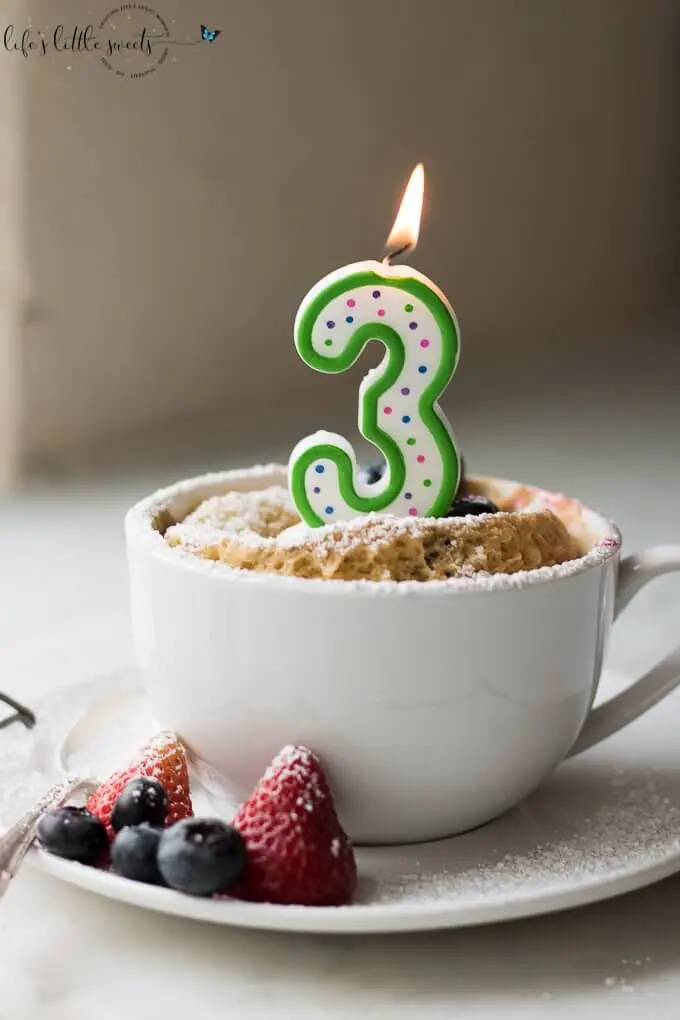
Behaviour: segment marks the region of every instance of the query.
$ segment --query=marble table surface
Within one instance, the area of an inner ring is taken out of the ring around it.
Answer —
[[[570,912],[510,924],[432,934],[382,937],[308,937],[217,929],[99,900],[28,868],[21,873],[0,905],[0,1020],[148,1020],[164,1015],[311,1020],[326,1018],[457,1018],[461,1020],[527,1020],[585,1015],[599,1018],[674,1020],[680,1015],[680,876],[633,894]],[[30,487],[0,503],[0,686],[11,691],[13,649],[60,629],[66,645],[81,629],[96,641],[98,621],[108,635],[112,613],[119,621],[121,640],[100,654],[128,657],[125,566],[120,521],[124,507],[146,491],[171,478],[170,467],[157,465]],[[474,466],[571,492],[620,521],[628,550],[680,538],[680,480],[677,469],[678,402],[670,385],[665,397],[656,395],[634,414],[619,391],[584,400],[576,419],[567,405],[534,407],[528,417],[509,405],[465,420],[465,450]],[[612,656],[616,668],[635,674],[654,639],[667,650],[680,622],[680,578],[657,581],[633,606],[614,641]],[[245,462],[242,454],[221,460],[210,451],[189,456],[172,469],[177,473]],[[15,694],[28,698],[55,685],[54,676],[40,676]],[[58,675],[67,676],[70,663],[60,660]]]

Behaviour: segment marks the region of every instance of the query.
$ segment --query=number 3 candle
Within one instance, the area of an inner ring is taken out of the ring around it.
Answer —
[[[314,527],[379,511],[397,516],[440,516],[446,513],[457,491],[460,473],[459,458],[448,421],[437,402],[455,372],[459,354],[459,331],[455,314],[442,292],[427,278],[415,270],[390,264],[390,259],[416,247],[424,189],[424,172],[421,164],[413,172],[387,244],[388,254],[383,262],[367,261],[349,265],[327,275],[307,294],[298,311],[295,324],[295,345],[302,359],[312,368],[325,373],[339,373],[351,368],[371,340],[381,341],[387,350],[382,363],[365,377],[359,389],[359,428],[362,434],[382,452],[388,465],[382,478],[371,485],[360,478],[354,449],[343,436],[321,431],[298,442],[288,463],[290,492],[303,522]]]

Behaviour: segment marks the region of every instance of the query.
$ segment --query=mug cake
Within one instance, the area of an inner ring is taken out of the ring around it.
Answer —
[[[560,506],[547,506],[534,491],[522,490],[510,497],[501,495],[484,481],[466,480],[463,492],[451,507],[451,516],[440,518],[397,517],[386,514],[371,514],[313,529],[301,523],[287,488],[280,486],[245,492],[230,492],[205,499],[181,520],[167,525],[164,538],[169,545],[194,555],[239,569],[318,579],[354,581],[437,581],[480,574],[511,574],[559,565],[584,555],[587,543],[583,535],[568,530],[575,523],[572,502],[567,500]]]

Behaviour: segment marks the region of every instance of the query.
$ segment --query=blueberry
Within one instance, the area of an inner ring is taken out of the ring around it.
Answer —
[[[114,807],[111,819],[112,828],[117,832],[125,827],[138,825],[147,821],[150,825],[163,826],[166,817],[168,808],[168,796],[164,788],[155,780],[143,776],[130,781],[125,787],[118,798]]]
[[[469,515],[494,514],[499,512],[498,506],[489,499],[480,495],[464,496],[454,501],[446,515],[448,517],[459,517]]]
[[[123,877],[136,881],[159,885],[164,884],[157,862],[157,853],[160,839],[163,829],[146,823],[121,829],[115,837],[111,850],[111,861],[112,869]]]
[[[57,856],[85,864],[94,864],[104,853],[109,845],[106,829],[102,822],[84,808],[66,806],[44,813],[37,823],[37,835],[44,849]]]
[[[386,469],[386,463],[384,462],[364,466],[362,469],[362,479],[365,483],[372,484],[376,483],[384,476]]]
[[[246,847],[241,834],[234,828],[219,820],[187,818],[163,831],[158,850],[158,866],[167,884],[178,891],[200,896],[207,896],[226,889],[243,874],[247,861]]]

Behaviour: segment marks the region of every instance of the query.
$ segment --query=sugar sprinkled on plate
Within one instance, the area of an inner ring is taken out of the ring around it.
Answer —
[[[588,822],[581,816],[578,826],[568,827],[557,836],[547,837],[521,853],[504,853],[495,860],[488,859],[449,871],[426,870],[384,876],[370,894],[371,902],[432,904],[443,900],[454,901],[460,906],[477,903],[487,897],[493,899],[554,893],[567,886],[576,878],[581,882],[595,885],[626,870],[634,860],[641,862],[660,853],[662,845],[666,855],[676,854],[680,845],[680,804],[666,795],[664,777],[658,783],[652,774],[642,779],[638,772],[623,777],[613,777],[608,784],[602,784],[603,803],[594,810]]]

